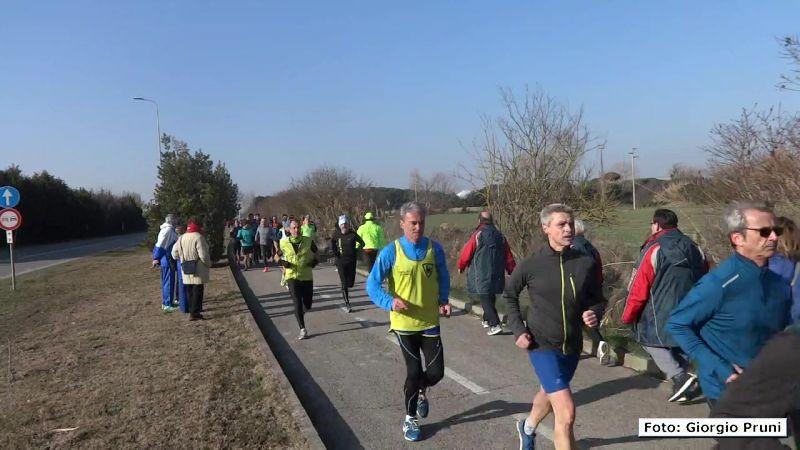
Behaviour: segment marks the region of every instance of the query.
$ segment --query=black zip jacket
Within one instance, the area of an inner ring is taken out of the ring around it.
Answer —
[[[529,331],[535,341],[531,349],[556,349],[565,354],[579,353],[583,348],[582,336],[584,323],[582,317],[583,312],[590,309],[595,312],[599,321],[604,313],[606,301],[603,295],[600,269],[593,258],[570,248],[558,253],[546,244],[541,249],[526,259],[516,267],[507,284],[503,295],[508,311],[508,323],[516,338]],[[531,303],[526,316],[527,327],[522,317],[519,302],[519,295],[526,286]]]
[[[363,240],[357,233],[352,230],[348,230],[348,232],[343,234],[340,230],[335,230],[331,240],[331,249],[338,263],[346,264],[356,262],[357,256],[357,250],[356,245],[359,243],[362,249],[365,245]]]

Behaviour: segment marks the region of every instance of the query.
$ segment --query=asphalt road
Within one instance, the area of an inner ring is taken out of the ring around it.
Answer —
[[[77,259],[106,251],[129,247],[137,245],[143,241],[146,233],[132,233],[123,235],[92,239],[79,240],[62,243],[27,246],[14,249],[15,267],[17,276]],[[10,278],[11,274],[8,246],[6,243],[0,253],[0,279]]]
[[[393,338],[388,335],[388,313],[374,306],[364,292],[363,278],[359,276],[351,298],[355,310],[349,314],[342,309],[337,275],[331,266],[321,265],[315,269],[315,297],[313,309],[305,316],[310,339],[297,341],[298,330],[289,293],[279,285],[280,272],[276,269],[264,274],[259,268],[244,272],[251,293],[269,318],[266,333],[273,350],[326,445],[330,448],[493,448],[500,449],[519,448],[514,421],[526,415],[539,384],[524,352],[515,347],[512,335],[486,336],[478,318],[459,312],[442,321],[444,354],[447,369],[445,378],[429,391],[431,410],[428,418],[421,420],[424,441],[408,444],[402,437],[401,426],[404,415],[402,389],[405,373],[400,350]],[[702,400],[686,406],[665,402],[670,392],[669,385],[622,367],[607,368],[599,365],[595,358],[586,357],[580,363],[572,385],[577,406],[576,437],[581,448],[634,449],[712,448],[712,441],[703,439],[641,439],[637,437],[638,417],[708,417],[708,408]],[[552,416],[540,428],[537,448],[552,448]]]

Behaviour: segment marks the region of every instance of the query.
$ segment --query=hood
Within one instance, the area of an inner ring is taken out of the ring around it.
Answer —
[[[174,228],[173,225],[167,222],[160,224],[160,229],[163,230],[167,228],[171,228],[170,229]]]

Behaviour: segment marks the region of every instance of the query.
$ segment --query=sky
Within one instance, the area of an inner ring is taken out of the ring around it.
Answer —
[[[502,114],[501,86],[522,94],[527,86],[538,88],[577,111],[581,107],[592,134],[607,141],[606,165],[626,160],[629,149],[638,147],[637,176],[666,177],[674,162],[703,166],[711,126],[734,119],[744,107],[782,105],[783,110],[800,111],[800,94],[777,90],[778,77],[792,69],[781,55],[777,37],[800,34],[800,1],[414,1],[404,2],[132,1],[0,2],[0,165],[18,164],[26,174],[46,170],[74,187],[135,192],[152,199],[158,161],[154,105],[131,100],[138,95],[158,101],[161,129],[225,163],[242,192],[265,195],[277,192],[308,171],[325,164],[346,167],[382,186],[408,187],[409,172],[416,167],[423,174],[458,171],[470,162],[469,148],[481,132],[481,117]]]

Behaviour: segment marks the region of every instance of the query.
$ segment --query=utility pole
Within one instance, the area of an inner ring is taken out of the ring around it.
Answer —
[[[629,154],[631,155],[631,172],[632,192],[633,206],[633,210],[636,210],[636,199],[635,176],[635,159],[638,158],[637,150],[634,146]]]
[[[606,196],[605,186],[604,171],[604,165],[603,154],[605,147],[605,143],[599,145],[600,169],[600,177],[601,199],[604,205],[605,204]]]

